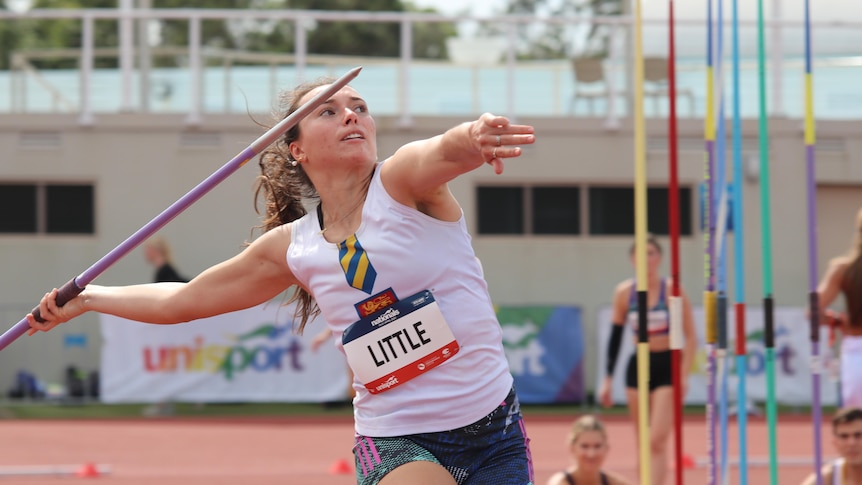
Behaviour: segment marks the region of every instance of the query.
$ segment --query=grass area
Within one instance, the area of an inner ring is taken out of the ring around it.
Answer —
[[[183,417],[352,417],[352,410],[348,403],[208,403],[204,404],[186,403],[172,403],[169,416]],[[112,419],[121,418],[128,419],[145,417],[153,405],[145,403],[133,404],[105,404],[97,401],[77,402],[22,401],[0,401],[0,419]],[[522,409],[525,415],[548,416],[575,416],[595,410],[575,404],[561,404],[557,405],[523,405]],[[623,406],[600,411],[605,415],[618,414],[622,415],[627,412]]]
[[[0,419],[93,419],[144,418],[152,408],[152,404],[107,404],[96,402],[47,402],[31,401],[20,402],[0,401]],[[319,417],[334,416],[352,416],[352,411],[348,404],[288,403],[171,403],[171,412],[165,416],[190,417],[246,417],[315,416]]]
[[[352,410],[348,403],[208,403],[204,404],[188,403],[173,403],[169,414],[156,416],[193,417],[352,417]],[[152,408],[151,404],[142,403],[134,404],[106,404],[96,401],[76,402],[26,401],[0,401],[0,420],[5,419],[124,419],[145,418]],[[606,416],[624,416],[628,413],[624,406],[615,406],[611,408],[598,408],[575,404],[559,404],[555,405],[523,405],[522,410],[525,416],[544,416],[573,417],[588,413],[596,413]],[[810,415],[810,408],[778,406],[779,415]],[[684,410],[684,415],[695,416],[703,416],[705,412],[704,406],[687,406]],[[831,416],[835,408],[823,406],[823,416]]]

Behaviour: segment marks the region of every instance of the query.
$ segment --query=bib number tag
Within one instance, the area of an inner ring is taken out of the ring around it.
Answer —
[[[430,291],[426,290],[395,303],[356,322],[346,329],[342,338],[343,347],[353,372],[372,395],[385,392],[426,372],[445,362],[459,351],[459,346]]]

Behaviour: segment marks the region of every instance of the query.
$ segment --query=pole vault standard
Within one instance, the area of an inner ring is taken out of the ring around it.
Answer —
[[[82,292],[85,287],[106,270],[181,213],[250,160],[269,146],[317,107],[332,96],[357,76],[362,68],[355,67],[334,82],[265,133],[232,159],[179,199],[78,276],[65,284],[58,290],[57,303],[60,307]],[[0,336],[0,352],[30,328],[26,317]],[[38,305],[32,312],[38,321],[41,321]]]

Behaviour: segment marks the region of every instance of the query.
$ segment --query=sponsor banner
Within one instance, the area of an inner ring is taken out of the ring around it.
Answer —
[[[307,325],[304,337],[292,334],[294,308],[275,301],[248,309],[177,325],[154,325],[126,320],[109,315],[100,315],[103,340],[101,355],[101,399],[106,402],[325,402],[345,399],[349,388],[349,375],[344,357],[331,340],[312,352],[310,345],[312,338],[325,327],[319,318]]]
[[[498,306],[497,313],[502,329],[504,346],[521,403],[563,403],[580,402],[584,396],[583,363],[584,341],[580,308],[569,306]]]
[[[776,386],[776,399],[778,403],[790,405],[810,405],[812,401],[812,369],[816,367],[821,371],[821,402],[827,405],[838,404],[837,381],[837,356],[828,345],[828,329],[821,328],[818,360],[811,359],[812,347],[809,335],[809,325],[804,308],[780,307],[774,309],[775,340],[773,349]],[[763,342],[763,312],[761,307],[747,307],[746,312],[746,336],[745,378],[747,401],[762,402],[766,400],[766,354]],[[709,354],[705,341],[704,313],[702,307],[694,307],[694,314],[698,345],[688,383],[688,390],[685,400],[686,404],[705,404],[707,400]],[[737,393],[738,385],[734,309],[730,304],[727,317],[728,327],[728,349],[723,364],[718,360],[715,368],[717,397],[724,384],[719,371],[726,372],[728,400],[733,403],[738,402]],[[615,403],[625,404],[625,370],[631,355],[635,352],[634,332],[627,327],[615,371],[612,388],[612,396]],[[607,353],[607,341],[610,337],[611,307],[605,307],[598,312],[598,330],[596,378],[598,383],[604,378]]]

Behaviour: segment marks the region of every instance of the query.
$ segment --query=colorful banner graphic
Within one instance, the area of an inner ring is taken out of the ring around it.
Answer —
[[[805,308],[775,308],[775,336],[776,394],[778,403],[790,405],[811,405],[812,399],[810,382],[811,370],[809,327]],[[746,310],[746,372],[747,398],[756,402],[766,401],[765,351],[763,340],[763,308],[748,306]],[[695,306],[694,313],[698,342],[697,351],[688,383],[688,389],[685,404],[705,404],[707,400],[706,387],[707,380],[703,309]],[[611,307],[606,307],[598,312],[597,350],[598,360],[595,368],[597,382],[604,378],[607,342],[610,335]],[[624,375],[629,356],[634,352],[634,343],[627,329],[613,381],[612,396],[615,403],[625,404]],[[822,357],[827,383],[821,390],[821,398],[824,403],[837,403],[837,358],[831,348],[825,348]],[[737,388],[736,357],[727,359],[725,369],[728,374],[728,388],[733,390]],[[734,325],[728,325],[728,349],[735,348],[736,336]],[[824,328],[821,332],[821,342],[828,342],[828,330]],[[733,321],[732,307],[728,312],[728,322]],[[732,391],[728,399],[736,403],[736,397]],[[734,355],[732,350],[727,355]]]
[[[567,306],[499,306],[496,311],[502,327],[504,346],[514,379],[519,398],[522,403],[563,403],[580,402],[584,395],[583,365],[584,341],[580,308]]]
[[[101,399],[105,402],[319,402],[344,400],[349,386],[347,369],[344,357],[335,347],[334,342],[327,342],[314,352],[310,347],[311,339],[325,327],[319,319],[309,324],[303,337],[292,334],[294,306],[285,307],[276,301],[249,309],[177,325],[152,325],[126,320],[109,315],[100,315],[103,340],[101,355]]]

